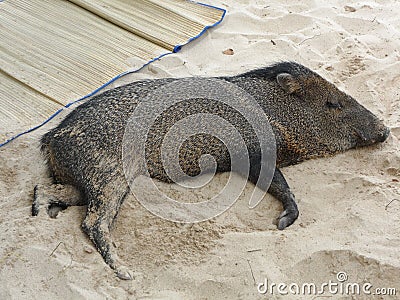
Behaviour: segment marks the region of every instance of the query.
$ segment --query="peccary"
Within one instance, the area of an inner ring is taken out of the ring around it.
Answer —
[[[40,187],[35,187],[32,214],[37,215],[41,205],[47,206],[49,213],[54,217],[58,211],[72,205],[88,205],[86,217],[83,222],[82,226],[108,265],[123,279],[131,279],[127,268],[122,265],[112,247],[110,228],[129,189],[125,178],[121,160],[121,145],[126,124],[137,105],[148,93],[165,84],[179,79],[165,79],[140,81],[107,91],[89,100],[75,109],[56,127],[42,137],[41,146],[56,187],[51,196],[45,199]],[[282,62],[235,76],[218,78],[236,85],[254,97],[267,116],[273,129],[277,147],[276,169],[268,192],[282,203],[283,210],[278,219],[278,229],[283,229],[294,222],[299,214],[295,199],[284,177],[279,168],[295,164],[307,159],[329,155],[353,148],[385,141],[389,134],[389,129],[373,114],[361,105],[357,101],[311,70],[294,62]],[[228,155],[219,142],[211,137],[205,137],[192,141],[189,147],[183,147],[182,165],[188,166],[183,170],[191,175],[198,174],[198,157],[210,150],[220,164],[217,171],[221,172],[230,171]],[[225,108],[209,99],[196,99],[177,106],[169,117],[178,120],[188,115],[203,112],[213,113],[224,117]],[[259,148],[248,146],[251,165],[248,180],[256,184],[259,172]],[[156,154],[147,156],[152,169],[149,176],[165,181],[169,181],[160,165]],[[150,138],[156,140],[171,124],[164,125],[161,120]],[[157,155],[158,144],[154,142],[149,144]],[[61,199],[58,195],[62,192],[68,194],[70,199]],[[248,133],[247,142],[254,143],[252,134]],[[235,119],[242,128],[249,126]],[[241,130],[245,136],[248,130]],[[193,147],[199,150],[193,152]]]

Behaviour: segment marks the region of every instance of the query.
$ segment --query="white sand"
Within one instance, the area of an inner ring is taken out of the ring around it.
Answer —
[[[86,207],[73,207],[61,212],[57,219],[51,219],[44,213],[32,218],[30,212],[34,184],[49,182],[38,148],[38,137],[53,126],[55,122],[0,149],[0,299],[282,299],[297,299],[301,296],[258,295],[256,284],[266,278],[276,283],[321,283],[336,279],[336,272],[347,272],[348,282],[361,283],[370,282],[374,287],[395,287],[400,296],[400,92],[400,2],[395,0],[345,1],[287,1],[243,1],[208,1],[208,3],[228,8],[228,15],[221,25],[204,36],[200,42],[191,43],[178,54],[168,56],[135,74],[123,78],[116,85],[144,78],[202,75],[212,76],[234,74],[280,60],[288,59],[303,63],[338,85],[385,121],[393,133],[384,144],[352,151],[330,158],[310,161],[282,170],[299,202],[300,216],[295,224],[283,231],[278,231],[273,223],[281,208],[274,198],[268,195],[256,209],[248,210],[245,195],[230,211],[211,221],[191,226],[178,226],[155,217],[146,211],[132,197],[124,204],[113,233],[119,255],[136,272],[134,281],[120,281],[103,261],[80,227]],[[219,191],[225,174],[217,176],[211,188]],[[225,55],[221,52],[229,48],[234,49],[234,55]],[[350,297],[335,295],[334,299],[346,299]]]

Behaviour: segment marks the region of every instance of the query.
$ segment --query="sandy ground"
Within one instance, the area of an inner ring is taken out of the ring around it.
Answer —
[[[56,121],[0,149],[0,299],[302,299],[319,299],[330,296],[334,299],[350,299],[347,295],[289,296],[260,294],[256,286],[267,278],[270,283],[321,283],[335,281],[337,272],[345,272],[349,278],[344,283],[372,283],[371,293],[377,288],[396,288],[400,300],[400,87],[400,2],[395,0],[347,1],[336,0],[327,2],[307,0],[297,1],[242,1],[208,1],[208,3],[227,8],[229,14],[220,26],[206,34],[202,39],[183,48],[181,53],[168,56],[135,74],[123,78],[116,85],[144,78],[203,75],[208,76],[234,74],[284,59],[295,60],[308,66],[339,86],[384,120],[391,129],[391,136],[384,144],[351,151],[333,157],[310,161],[282,169],[299,202],[300,216],[295,224],[283,231],[278,231],[273,223],[282,207],[269,195],[253,210],[247,209],[246,192],[231,210],[208,222],[183,226],[168,222],[151,215],[132,197],[125,202],[112,234],[120,256],[136,272],[134,281],[120,281],[103,261],[80,227],[86,207],[72,207],[60,213],[57,219],[50,219],[44,212],[37,217],[29,216],[34,184],[50,182],[37,146],[39,137],[57,123]],[[213,180],[209,193],[219,190],[227,175],[223,173]],[[234,55],[222,54],[228,48],[233,48]],[[368,296],[360,295],[352,298],[362,299]],[[245,191],[253,189],[249,183]],[[394,295],[382,299],[396,299]],[[206,195],[196,194],[200,199]]]

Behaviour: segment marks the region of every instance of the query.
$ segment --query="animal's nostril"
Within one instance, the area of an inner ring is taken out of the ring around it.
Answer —
[[[383,131],[380,139],[379,140],[380,142],[384,142],[388,137],[390,133],[390,130],[387,126],[384,131]]]

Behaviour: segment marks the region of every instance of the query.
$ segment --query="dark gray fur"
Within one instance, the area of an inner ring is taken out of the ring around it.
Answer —
[[[278,220],[278,228],[283,229],[293,223],[299,215],[294,197],[284,177],[278,168],[295,164],[310,158],[325,156],[344,151],[351,148],[382,142],[387,138],[389,131],[380,120],[350,96],[339,90],[335,86],[304,66],[293,62],[284,62],[235,76],[218,78],[237,85],[255,98],[269,118],[275,135],[277,147],[277,166],[273,180],[268,192],[283,203],[283,211]],[[45,203],[54,211],[54,206],[66,207],[71,205],[88,204],[87,214],[82,226],[109,266],[114,269],[120,278],[129,279],[130,275],[126,268],[122,266],[113,250],[110,235],[110,228],[129,189],[125,179],[121,161],[121,144],[126,123],[138,104],[148,93],[165,84],[180,79],[161,79],[135,82],[103,93],[94,97],[74,110],[56,127],[42,137],[42,148],[55,184],[61,184],[68,188],[75,187],[81,195],[81,200],[75,195],[71,201],[58,199],[54,196],[47,200],[40,200],[38,188],[35,188],[35,199],[32,209],[32,214],[37,215],[40,204]],[[150,176],[165,181],[170,181],[163,169],[160,158],[160,139],[174,122],[188,115],[201,112],[213,113],[224,117],[241,130],[248,148],[251,163],[249,180],[256,184],[260,167],[260,150],[257,139],[248,124],[236,113],[221,104],[213,102],[209,99],[194,99],[181,103],[158,119],[149,135],[147,158]],[[209,136],[201,135],[190,139],[182,149],[180,162],[184,171],[190,175],[199,174],[198,159],[202,154],[209,153],[215,157],[218,163],[218,172],[230,171],[229,154],[219,140]]]

